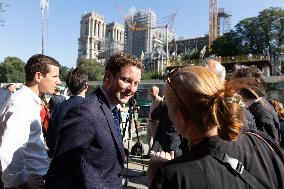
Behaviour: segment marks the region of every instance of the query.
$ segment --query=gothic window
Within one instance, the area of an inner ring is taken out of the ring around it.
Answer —
[[[96,34],[97,22],[95,19],[94,26],[94,37]]]
[[[97,50],[101,50],[101,44],[99,42],[97,45]]]
[[[88,33],[88,22],[86,20],[85,25],[85,34],[87,37]]]

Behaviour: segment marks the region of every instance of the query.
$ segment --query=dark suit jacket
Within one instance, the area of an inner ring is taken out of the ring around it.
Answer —
[[[280,120],[280,127],[281,141],[281,146],[284,151],[284,120]]]
[[[48,106],[50,110],[51,113],[53,110],[56,106],[57,105],[62,102],[66,100],[66,97],[60,94],[61,95],[55,95],[51,97],[48,103]]]
[[[279,144],[281,140],[280,133],[280,125],[279,121],[278,116],[273,106],[264,98],[263,98],[259,101],[254,103],[248,107],[248,109],[254,117],[257,129],[266,133],[275,140]]]
[[[62,189],[67,188],[90,188],[94,189],[111,188],[122,188],[122,174],[124,151],[121,136],[117,135],[112,114],[106,99],[101,89],[97,88],[95,92],[86,98],[84,102],[70,109],[64,118],[62,128],[60,129],[52,161],[46,177],[46,188],[50,189],[54,189],[58,188]]]
[[[84,97],[80,96],[72,96],[67,100],[62,102],[57,105],[52,112],[51,117],[51,118],[47,132],[46,139],[46,143],[49,149],[49,154],[50,158],[53,154],[53,151],[55,146],[58,133],[60,128],[61,128],[63,119],[66,114],[70,108],[71,109],[74,106],[83,102],[84,101]]]

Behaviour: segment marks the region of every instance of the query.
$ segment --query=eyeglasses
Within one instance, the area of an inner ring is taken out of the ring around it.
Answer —
[[[183,101],[178,94],[171,82],[171,79],[177,72],[179,70],[184,67],[177,67],[173,69],[167,74],[166,79],[167,82],[174,93],[181,103],[184,104]]]

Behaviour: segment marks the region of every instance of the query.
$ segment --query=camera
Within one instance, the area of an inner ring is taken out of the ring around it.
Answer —
[[[136,111],[139,110],[140,106],[139,108],[139,105],[137,105],[137,98],[138,94],[137,90],[131,98],[130,97],[129,104],[129,109],[132,110]]]

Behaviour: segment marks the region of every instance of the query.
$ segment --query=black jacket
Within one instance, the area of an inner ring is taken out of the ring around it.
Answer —
[[[254,103],[248,107],[248,109],[254,117],[257,129],[266,133],[277,142],[278,142],[279,145],[281,140],[280,133],[280,125],[277,113],[276,112],[272,105],[264,98],[261,99],[261,100]]]
[[[90,189],[115,188],[122,188],[122,174],[124,151],[122,140],[120,136],[116,134],[116,129],[112,113],[105,97],[101,89],[99,87],[95,92],[86,98],[84,102],[71,108],[64,118],[62,127],[59,132],[57,141],[53,156],[46,178],[46,189],[70,189],[72,188],[77,189],[83,188]]]
[[[181,143],[181,140],[178,133],[168,115],[168,109],[166,103],[163,101],[161,101],[157,108],[152,111],[151,115],[151,119],[154,120],[159,120],[158,126],[157,128],[156,135],[154,138],[155,141],[158,141],[162,148],[165,152],[176,151]]]
[[[277,189],[284,188],[284,164],[280,157],[269,148],[267,144],[255,136],[250,134],[241,134],[238,140],[234,142],[226,141],[217,136],[211,137],[204,140],[198,144],[192,147],[188,153],[176,159],[170,161],[159,170],[152,182],[151,189],[198,189],[229,189],[247,189],[251,187],[238,176],[232,172],[225,166],[209,154],[218,149],[231,157],[239,160],[244,165],[245,169],[264,185],[264,188]],[[283,159],[283,151],[281,156]]]
[[[84,101],[84,97],[80,96],[72,96],[67,100],[65,101],[60,103],[56,106],[52,112],[50,121],[47,132],[46,137],[46,143],[49,149],[49,157],[51,157],[53,153],[53,151],[55,147],[56,142],[58,133],[60,128],[61,128],[63,119],[66,114],[70,108],[71,109],[74,106],[83,102]]]

